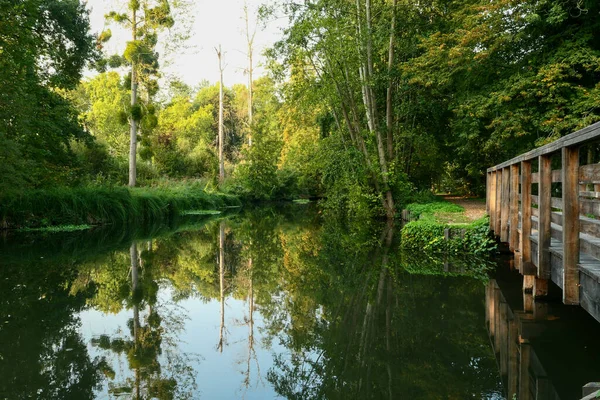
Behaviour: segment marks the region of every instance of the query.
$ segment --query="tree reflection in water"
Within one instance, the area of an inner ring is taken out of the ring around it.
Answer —
[[[57,362],[40,368],[38,360],[47,359],[48,349],[53,349],[55,360],[65,355],[55,343],[70,340],[71,376],[85,376],[80,381],[49,378],[32,386],[50,395],[70,390],[90,399],[101,392],[137,399],[199,398],[273,397],[278,395],[289,399],[356,398],[466,399],[482,398],[499,391],[495,361],[487,339],[484,321],[484,288],[481,269],[450,268],[448,260],[441,261],[399,253],[393,224],[343,222],[333,218],[323,221],[320,214],[299,206],[288,210],[257,209],[233,216],[189,224],[153,238],[140,234],[132,241],[128,234],[110,244],[91,239],[87,251],[82,251],[84,237],[79,239],[77,254],[87,254],[76,258],[59,247],[44,254],[44,265],[69,265],[59,272],[44,272],[43,284],[21,302],[11,296],[3,303],[4,311],[25,314],[35,311],[37,318],[23,319],[20,325],[10,323],[0,330],[0,355],[22,360],[20,371],[43,371],[58,374]],[[91,349],[99,357],[91,358],[77,327],[77,313],[87,308],[108,315],[130,315],[114,332],[94,336]],[[8,398],[28,398],[23,379],[8,369],[5,357],[0,360],[12,385],[2,387]],[[208,316],[196,310],[210,310],[214,315],[214,336],[203,331],[189,332],[189,323]],[[36,278],[32,270],[13,268],[6,289],[18,296],[17,282]],[[5,343],[31,330],[39,330],[29,343],[45,343],[26,350],[25,343],[9,349]],[[198,374],[201,369],[219,382],[210,392],[206,377]],[[42,327],[43,312],[52,309],[53,320]],[[180,337],[193,337],[191,344],[181,342]],[[192,312],[179,305],[184,304],[195,308]]]

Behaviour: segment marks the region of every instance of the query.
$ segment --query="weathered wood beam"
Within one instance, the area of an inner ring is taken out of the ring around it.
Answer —
[[[543,155],[546,155],[560,150],[564,147],[568,147],[582,144],[586,142],[596,140],[600,135],[600,122],[598,122],[580,130],[565,136],[549,144],[518,156],[488,169],[488,171],[492,171],[503,168],[522,161],[531,160]]]
[[[509,246],[511,251],[519,250],[518,236],[519,200],[519,164],[515,164],[510,167],[510,195],[509,218]]]
[[[537,278],[534,287],[534,297],[544,296],[547,292],[547,282],[537,282],[541,280],[549,280],[551,273],[550,259],[551,229],[551,186],[552,182],[551,165],[551,157],[548,155],[543,155],[538,158],[539,164],[539,171],[540,177],[538,201],[539,199],[538,236],[538,260],[537,265],[538,269]]]
[[[521,192],[520,196],[521,208],[521,224],[520,246],[522,261],[521,265],[525,266],[526,263],[531,264],[531,243],[530,239],[531,231],[531,161],[523,161],[521,164]],[[521,273],[525,269],[522,267]]]
[[[579,271],[578,267],[580,248],[579,233],[580,229],[579,208],[578,180],[579,162],[579,148],[567,147],[562,148],[562,166],[563,218],[563,247],[564,251],[563,256],[563,302],[566,304],[579,304]]]
[[[497,189],[497,185],[496,172],[495,171],[490,174],[490,188],[489,201],[490,205],[489,218],[489,222],[490,230],[495,231],[495,226],[496,204],[497,195],[496,193]]]
[[[502,171],[502,182],[501,205],[501,223],[500,240],[505,243],[508,242],[508,238],[509,228],[508,224],[509,222],[510,200],[511,193],[510,190],[510,169],[505,167]]]
[[[501,211],[502,189],[502,170],[497,170],[495,176],[496,174],[496,208],[494,218],[494,231],[497,236],[500,236],[501,232]]]

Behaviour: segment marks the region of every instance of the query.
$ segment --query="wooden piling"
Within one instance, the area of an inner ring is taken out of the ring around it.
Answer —
[[[564,251],[563,258],[563,302],[566,304],[579,304],[579,268],[578,268],[580,248],[579,233],[580,229],[579,210],[578,176],[579,170],[579,148],[564,147],[562,150],[562,176],[563,210],[563,247]]]
[[[551,274],[550,265],[551,225],[551,187],[552,181],[551,158],[549,155],[542,155],[538,157],[539,163],[538,206],[538,246],[537,277],[540,279],[549,279]]]
[[[508,242],[509,226],[510,196],[510,169],[505,167],[502,171],[502,178],[501,201],[501,225],[500,238],[501,242]]]

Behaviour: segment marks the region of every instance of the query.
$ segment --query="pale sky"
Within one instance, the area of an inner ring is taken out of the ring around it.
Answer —
[[[218,60],[214,49],[220,44],[224,53],[223,62],[226,67],[224,74],[224,82],[227,87],[237,83],[247,83],[247,78],[244,74],[244,70],[247,66],[247,49],[243,8],[244,0],[188,0],[191,5],[187,17],[193,21],[190,27],[190,39],[174,54],[165,56],[161,55],[161,63],[164,75],[177,76],[190,85],[195,85],[204,80],[214,83],[219,80]],[[254,48],[254,80],[264,73],[262,51],[269,47],[280,37],[281,21],[268,23],[266,30],[257,29]],[[110,11],[126,11],[127,0],[87,0],[87,6],[91,11],[90,19],[93,33],[100,33],[105,27],[104,15]],[[114,35],[105,48],[111,54],[122,53],[125,41],[129,39],[129,33],[121,30],[114,23],[109,27]],[[251,20],[250,29],[255,25],[256,11],[265,0],[247,0]],[[172,30],[177,31],[177,16],[176,25]]]

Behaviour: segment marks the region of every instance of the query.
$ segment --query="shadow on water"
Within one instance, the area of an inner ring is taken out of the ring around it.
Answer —
[[[505,282],[499,277],[488,283],[488,262],[399,252],[395,226],[376,222],[356,224],[332,220],[324,221],[314,205],[288,205],[283,208],[258,208],[220,217],[186,219],[173,226],[127,230],[111,228],[81,233],[46,235],[23,234],[4,239],[0,245],[0,291],[0,398],[71,399],[120,397],[138,399],[208,398],[371,399],[501,399],[514,383],[505,361],[516,359],[506,351],[512,339],[501,339],[500,315],[510,315],[508,307],[493,312],[498,303],[490,293],[519,292],[518,282]],[[531,339],[532,346],[553,346],[569,333],[547,329],[539,342]],[[547,377],[565,366],[539,356]],[[492,347],[486,329],[486,315],[491,324]],[[561,393],[563,380],[548,385]]]

